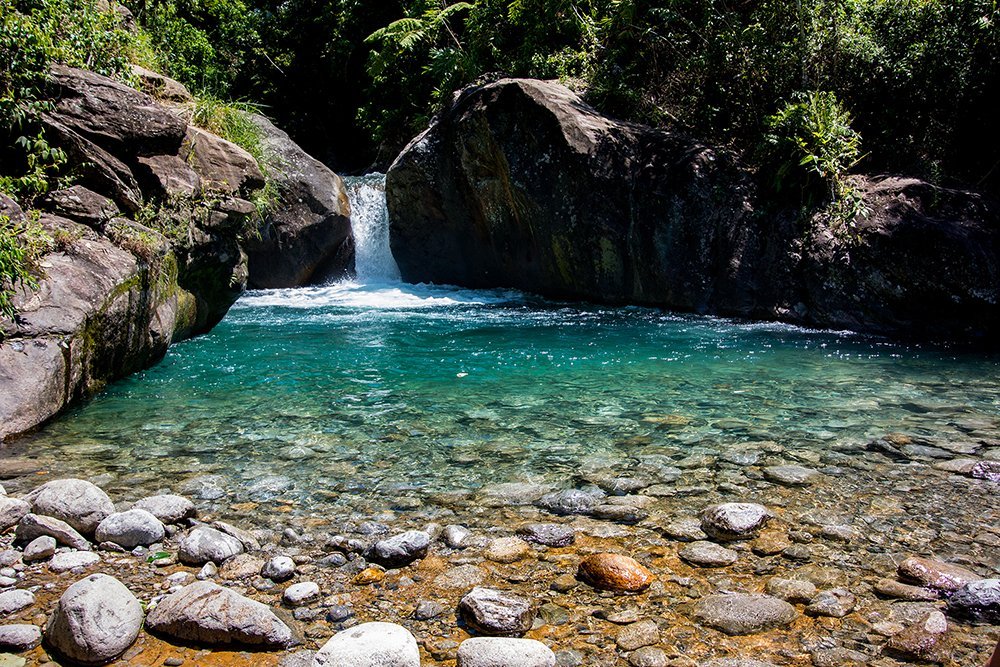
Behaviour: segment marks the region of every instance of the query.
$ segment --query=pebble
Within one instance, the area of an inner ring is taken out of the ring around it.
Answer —
[[[709,537],[701,528],[701,521],[693,517],[687,517],[674,520],[663,526],[661,530],[666,537],[681,541],[700,541],[705,540]]]
[[[374,622],[361,624],[340,632],[327,641],[315,655],[313,663],[314,667],[415,667],[420,667],[420,655],[416,640],[410,632],[401,626],[389,623]]]
[[[660,632],[658,626],[654,621],[648,619],[625,626],[618,634],[616,638],[616,643],[619,648],[625,651],[632,651],[643,647],[652,645],[660,642]]]
[[[286,556],[277,556],[270,559],[263,567],[260,572],[261,576],[268,578],[276,582],[283,582],[289,580],[295,575],[296,569],[295,562],[290,558]]]
[[[448,547],[454,549],[459,549],[464,548],[466,540],[470,537],[471,533],[465,526],[451,524],[445,527],[443,531],[443,537]]]
[[[375,543],[369,554],[369,558],[374,561],[390,567],[401,567],[427,555],[432,538],[426,532],[411,530],[380,541]]]
[[[815,585],[807,581],[794,580],[775,577],[768,581],[766,587],[766,592],[771,595],[792,603],[810,604],[817,594],[817,589]]]
[[[519,527],[517,531],[524,539],[530,542],[556,548],[571,546],[575,540],[575,531],[572,527],[556,523],[531,523]]]
[[[606,494],[598,489],[591,491],[586,491],[578,489],[568,489],[544,495],[538,502],[539,506],[555,514],[564,515],[583,515],[590,514]]]
[[[706,534],[715,539],[724,540],[732,540],[751,539],[774,515],[763,505],[752,503],[723,503],[706,508],[701,515],[701,528]]]
[[[30,650],[40,645],[42,637],[41,630],[38,626],[29,624],[13,624],[11,625],[0,625],[0,652],[6,651],[23,652]]]
[[[645,590],[652,584],[654,577],[649,570],[631,557],[618,554],[606,553],[589,555],[580,563],[577,573],[577,578],[597,589],[625,593],[636,593]]]
[[[47,644],[52,646],[59,655],[86,664],[103,664],[121,656],[135,641],[143,625],[143,610],[138,600],[123,584],[113,577],[103,574],[94,574],[71,585],[60,598],[49,620],[45,633]]]
[[[841,588],[836,588],[818,593],[811,604],[806,608],[806,613],[813,616],[823,616],[837,618],[841,618],[852,612],[858,602],[856,596],[848,590]]]
[[[447,610],[446,606],[435,601],[421,600],[418,603],[414,611],[413,616],[416,620],[422,621],[426,621],[444,614]]]
[[[520,597],[494,589],[479,587],[475,587],[460,600],[459,609],[467,624],[485,635],[519,636],[531,629],[535,614],[529,601]]]
[[[947,620],[942,612],[934,610],[928,613],[921,619],[890,639],[887,645],[888,653],[896,657],[900,657],[907,661],[942,662],[945,658],[942,643],[948,631]]]
[[[284,603],[291,607],[296,607],[301,606],[319,597],[321,593],[319,585],[314,582],[301,582],[289,586],[284,592],[282,598]]]
[[[633,667],[668,667],[669,663],[669,659],[666,653],[661,649],[650,646],[646,646],[638,649],[630,654],[628,657],[629,664]]]
[[[939,594],[935,591],[926,588],[904,584],[892,579],[883,578],[876,583],[875,588],[876,592],[886,597],[896,599],[908,601],[933,601],[939,599]]]
[[[734,564],[738,559],[737,552],[708,541],[699,541],[690,543],[681,549],[678,554],[681,559],[691,564],[701,567],[724,567]]]
[[[22,557],[25,562],[30,562],[47,559],[55,554],[57,546],[56,540],[52,536],[45,535],[37,538],[28,543],[24,548]]]
[[[516,537],[503,537],[492,540],[484,551],[483,554],[486,559],[499,563],[508,564],[524,559],[531,553],[530,545],[525,541]]]
[[[457,656],[457,667],[554,667],[557,659],[551,649],[537,640],[490,637],[476,637],[464,640],[459,646]]]
[[[100,556],[93,552],[75,551],[77,552],[64,552],[55,554],[48,563],[49,570],[54,573],[61,573],[79,568],[86,568],[96,565],[101,562]]]
[[[440,588],[461,589],[466,589],[478,585],[487,579],[487,573],[484,569],[472,564],[466,564],[449,569],[437,576],[433,581],[433,585]]]
[[[794,621],[798,615],[794,607],[777,597],[761,594],[730,593],[711,595],[698,601],[694,608],[694,614],[702,622],[731,635],[748,635],[787,625]]]

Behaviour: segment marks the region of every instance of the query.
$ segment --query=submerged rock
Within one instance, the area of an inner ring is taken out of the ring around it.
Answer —
[[[457,667],[556,667],[556,655],[547,646],[536,640],[488,637],[474,637],[464,641],[459,645],[457,657]]]
[[[531,629],[535,614],[530,601],[513,595],[489,588],[476,587],[462,598],[458,606],[463,618],[471,627],[485,635],[519,636]]]
[[[298,643],[291,629],[266,605],[244,597],[235,592],[208,581],[200,581],[187,586],[161,600],[147,618],[147,627],[151,630],[181,640],[201,642],[214,645],[238,644],[276,649],[287,648]]]
[[[534,523],[524,525],[518,528],[517,532],[527,541],[551,547],[565,547],[571,545],[575,540],[575,531],[572,527],[561,524],[551,523]]]
[[[722,540],[738,540],[752,538],[774,515],[763,505],[752,503],[724,503],[706,508],[701,515],[701,529],[712,538]]]
[[[49,621],[45,634],[47,643],[61,655],[83,664],[102,664],[121,656],[137,638],[143,623],[143,610],[138,600],[123,584],[114,578],[103,574],[95,574],[73,584],[61,597]]]
[[[577,576],[580,580],[598,589],[617,592],[632,593],[641,592],[650,586],[654,579],[652,573],[637,561],[630,557],[618,554],[603,553],[589,556],[584,559],[578,567]]]
[[[749,635],[790,624],[798,617],[798,613],[793,606],[771,595],[732,593],[707,596],[696,603],[694,610],[695,617],[702,622],[731,635]]]
[[[963,567],[928,558],[918,557],[909,557],[900,563],[898,567],[898,574],[903,579],[940,592],[950,592],[958,590],[970,582],[982,579],[979,575]]]
[[[707,541],[690,542],[677,553],[681,559],[696,566],[705,567],[723,567],[731,565],[737,561],[738,557],[737,552]]]
[[[406,667],[420,667],[420,656],[416,640],[410,632],[401,626],[391,623],[373,622],[358,625],[338,633],[328,640],[314,656],[313,667]]]
[[[887,652],[891,655],[910,661],[941,663],[946,658],[943,644],[948,630],[948,624],[944,614],[938,611],[931,611],[918,621],[891,638],[887,645]]]

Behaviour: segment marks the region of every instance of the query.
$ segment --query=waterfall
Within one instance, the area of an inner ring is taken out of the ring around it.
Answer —
[[[358,177],[344,178],[351,206],[351,222],[355,243],[357,280],[362,283],[395,282],[400,280],[400,272],[391,252],[389,240],[389,225],[385,189],[385,174],[373,173]]]

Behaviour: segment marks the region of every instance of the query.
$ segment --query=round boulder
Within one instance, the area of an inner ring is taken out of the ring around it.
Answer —
[[[276,582],[283,582],[291,579],[294,575],[296,570],[296,566],[293,560],[286,556],[275,556],[266,563],[261,570],[260,574],[264,577]]]
[[[353,667],[420,667],[419,650],[415,639],[411,633],[401,626],[392,623],[372,622],[358,625],[338,633],[328,640],[314,656],[313,667],[343,667],[349,665]]]
[[[132,509],[138,509],[147,511],[165,524],[175,524],[187,518],[193,518],[196,514],[196,509],[193,503],[186,498],[178,495],[167,494],[144,498],[133,504]]]
[[[181,562],[191,565],[202,565],[208,562],[212,562],[218,565],[235,556],[244,552],[244,545],[240,540],[208,526],[201,525],[195,527],[181,539],[178,554]]]
[[[381,564],[392,567],[400,567],[426,555],[431,542],[431,536],[425,532],[413,530],[376,542],[369,555],[371,559]]]
[[[123,584],[113,577],[102,574],[94,574],[70,586],[61,597],[49,621],[45,634],[47,643],[60,655],[86,665],[103,664],[121,656],[137,638],[143,623],[143,610],[138,600]]]
[[[637,561],[630,557],[618,554],[605,553],[591,555],[585,558],[578,567],[577,578],[598,589],[616,592],[633,593],[641,592],[650,586],[654,578],[651,572]]]
[[[711,506],[703,510],[701,517],[701,530],[712,538],[720,540],[739,540],[752,538],[774,515],[763,505],[752,503],[724,503]]]
[[[746,635],[753,634],[789,624],[797,618],[798,614],[793,606],[786,602],[770,595],[733,593],[711,595],[704,598],[695,605],[694,614],[703,623],[731,635]]]
[[[111,514],[100,523],[95,532],[95,538],[97,542],[109,542],[119,545],[128,551],[138,546],[147,546],[161,541],[165,535],[165,529],[163,523],[154,515],[144,509],[132,509],[125,512]]]
[[[38,487],[25,496],[24,500],[31,504],[33,513],[55,518],[64,521],[77,531],[86,536],[93,535],[100,522],[115,511],[112,502],[105,492],[95,485],[87,481],[79,479],[65,479],[48,482]]]
[[[458,667],[554,667],[556,663],[555,655],[546,645],[538,641],[526,639],[487,637],[469,638],[462,642],[458,650],[457,663]]]

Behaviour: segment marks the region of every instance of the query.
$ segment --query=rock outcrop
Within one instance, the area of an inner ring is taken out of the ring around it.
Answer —
[[[19,314],[17,321],[0,320],[0,440],[35,427],[77,400],[92,395],[108,383],[159,361],[171,343],[208,330],[218,323],[247,284],[249,270],[245,245],[258,234],[259,214],[251,199],[266,182],[255,159],[239,146],[189,124],[188,94],[179,83],[148,72],[138,77],[159,99],[92,72],[55,65],[49,79],[52,107],[42,118],[49,141],[66,152],[75,184],[41,199],[39,223],[50,241],[40,264],[45,272],[36,291],[24,290],[13,299]],[[254,241],[252,252],[260,286],[298,285],[317,275],[347,271],[353,263],[353,245],[341,179],[310,158],[268,122],[259,120],[267,146],[276,155],[273,172],[277,195],[265,232],[285,240],[278,244]],[[0,215],[21,220],[27,214],[13,201],[0,194]]]
[[[463,92],[398,158],[386,176],[392,248],[404,279],[480,287],[514,287],[554,297],[661,306],[692,312],[786,321],[802,325],[851,329],[908,337],[994,341],[1000,318],[1000,209],[974,194],[941,189],[918,181],[890,178],[857,180],[870,214],[847,223],[817,217],[803,222],[796,212],[765,210],[750,174],[727,154],[680,135],[611,120],[596,112],[563,86],[553,82],[507,79]]]

